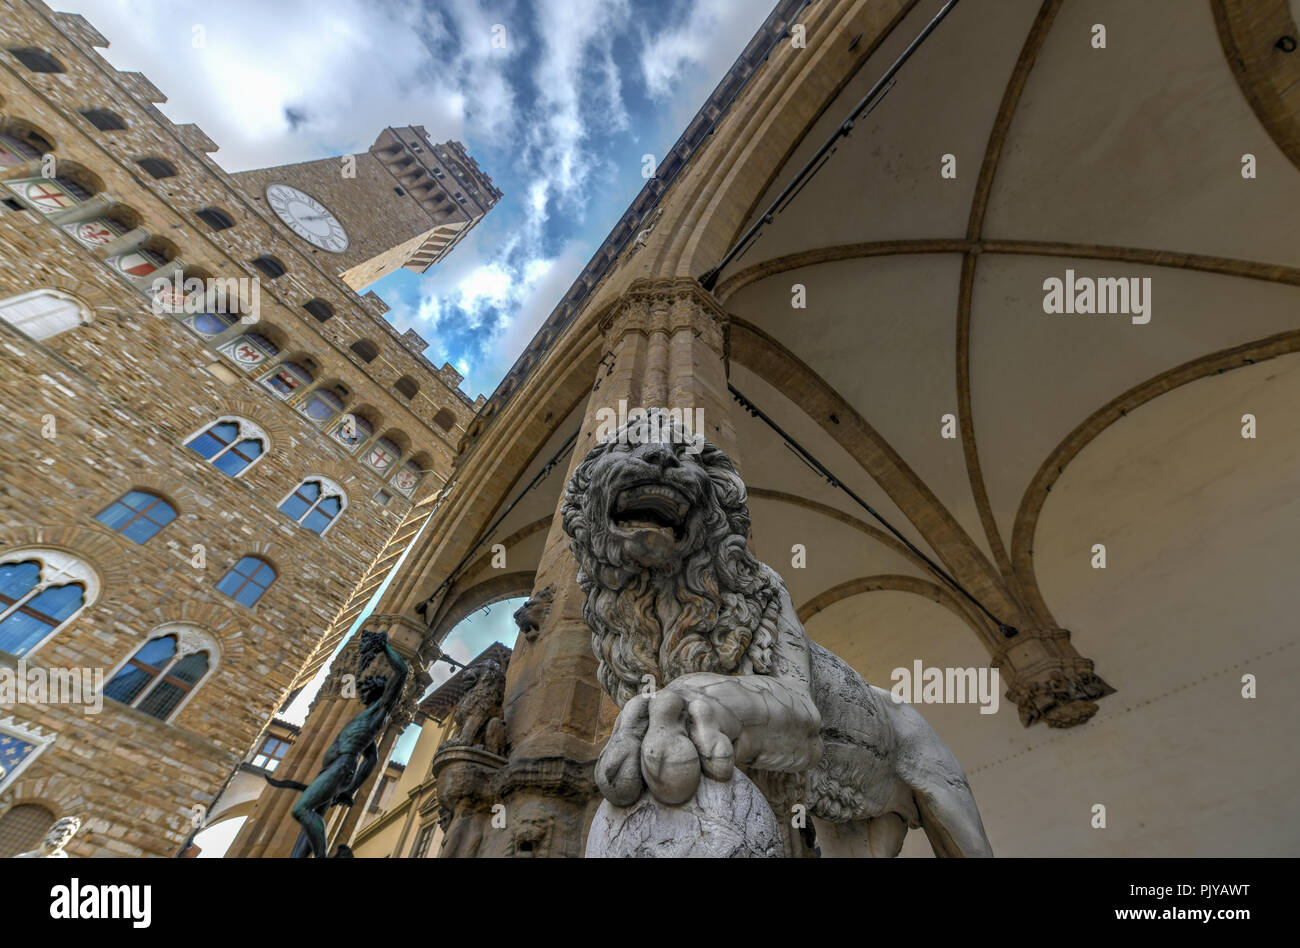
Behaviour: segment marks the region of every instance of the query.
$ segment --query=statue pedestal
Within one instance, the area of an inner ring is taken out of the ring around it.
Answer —
[[[496,799],[492,790],[492,779],[506,763],[505,759],[482,748],[455,744],[444,744],[434,756],[431,768],[439,804],[445,815],[444,840],[439,857],[466,858],[478,855],[491,819],[491,807]]]
[[[785,855],[780,825],[760,790],[738,769],[730,781],[723,783],[703,777],[693,799],[676,808],[658,803],[647,790],[632,807],[618,809],[605,800],[599,807],[589,832],[586,853],[587,858],[778,858]]]

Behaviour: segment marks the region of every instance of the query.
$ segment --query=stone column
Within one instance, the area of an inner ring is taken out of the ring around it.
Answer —
[[[311,706],[299,738],[289,750],[275,774],[275,778],[309,784],[321,770],[325,753],[343,727],[363,708],[354,695],[355,684],[361,676],[358,666],[360,637],[358,631],[334,659],[327,677]],[[290,812],[299,797],[299,791],[268,786],[261,793],[251,814],[239,831],[226,856],[235,858],[286,857],[291,856],[301,828]],[[408,705],[412,712],[428,681],[419,653],[422,628],[411,622],[419,631],[400,625],[385,623],[367,623],[365,628],[386,631],[394,648],[410,665],[410,675],[394,719],[399,719]],[[337,831],[348,824],[346,815],[341,825],[336,811],[326,811],[325,818],[330,829],[331,853],[336,840],[348,838]],[[355,796],[363,805],[349,808],[359,816],[364,810],[364,803],[382,766],[377,766],[369,781]],[[380,764],[386,759],[386,751],[381,742]],[[345,689],[345,676],[351,676],[352,687]],[[387,751],[391,750],[392,740],[388,740]]]
[[[586,830],[600,801],[592,780],[592,768],[618,709],[596,682],[590,632],[582,616],[583,595],[576,582],[577,569],[557,510],[538,569],[535,589],[556,588],[550,612],[533,641],[519,640],[509,666],[504,707],[510,758],[493,783],[506,810],[506,830],[487,831],[480,853],[498,856],[582,856]],[[612,368],[600,367],[566,475],[566,480],[595,442],[600,409],[618,410],[621,398],[628,409],[660,407],[688,412],[694,429],[695,409],[702,410],[704,435],[731,454],[736,447],[726,380],[726,315],[713,297],[692,278],[635,281],[604,319],[605,348],[614,355]]]

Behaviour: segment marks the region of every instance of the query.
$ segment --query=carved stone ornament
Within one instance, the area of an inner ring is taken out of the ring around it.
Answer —
[[[549,614],[555,591],[555,585],[549,585],[535,593],[513,614],[513,618],[520,632],[529,643],[534,642],[540,633],[541,628]]]
[[[506,751],[505,730],[502,707],[505,687],[505,671],[497,661],[488,660],[468,668],[464,673],[470,686],[453,711],[453,734],[443,745],[461,745],[482,748],[493,754],[504,755]]]
[[[689,440],[685,431],[661,435],[677,423],[663,412],[658,442],[633,443],[624,430],[592,448],[567,485],[561,516],[575,556],[602,687],[622,708],[595,770],[596,785],[613,808],[635,807],[647,789],[659,806],[678,807],[695,797],[703,776],[726,784],[738,769],[807,775],[806,805],[822,855],[895,856],[909,828],[923,827],[937,856],[992,855],[969,784],[957,760],[915,709],[865,682],[848,664],[807,637],[779,574],[753,557],[746,543],[750,525],[744,484],[727,456],[712,443]]]

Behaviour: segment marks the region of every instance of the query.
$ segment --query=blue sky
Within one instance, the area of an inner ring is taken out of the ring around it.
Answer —
[[[54,7],[82,13],[112,42],[104,54],[117,68],[142,70],[170,99],[161,109],[175,122],[197,122],[221,148],[213,157],[230,172],[365,150],[385,125],[424,124],[434,141],[459,138],[506,196],[448,259],[423,276],[400,270],[371,287],[393,307],[389,317],[399,329],[414,328],[430,342],[429,358],[453,363],[467,378],[462,387],[471,396],[491,391],[641,187],[644,154],[657,164],[772,8],[769,0],[425,0],[275,0],[53,0]],[[504,49],[493,45],[493,36],[504,36]]]

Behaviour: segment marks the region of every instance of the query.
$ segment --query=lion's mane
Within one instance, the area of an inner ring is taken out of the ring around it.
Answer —
[[[706,440],[695,457],[707,475],[704,503],[688,515],[686,555],[661,569],[649,569],[625,557],[622,540],[607,529],[608,487],[614,467],[597,463],[609,452],[618,451],[628,425],[613,437],[593,447],[566,486],[561,519],[579,567],[578,582],[586,596],[582,612],[591,631],[600,684],[620,706],[642,690],[646,674],[661,686],[686,673],[770,674],[780,604],[778,590],[767,569],[749,552],[746,542],[750,526],[745,487],[727,455]],[[677,448],[692,437],[678,432]]]

